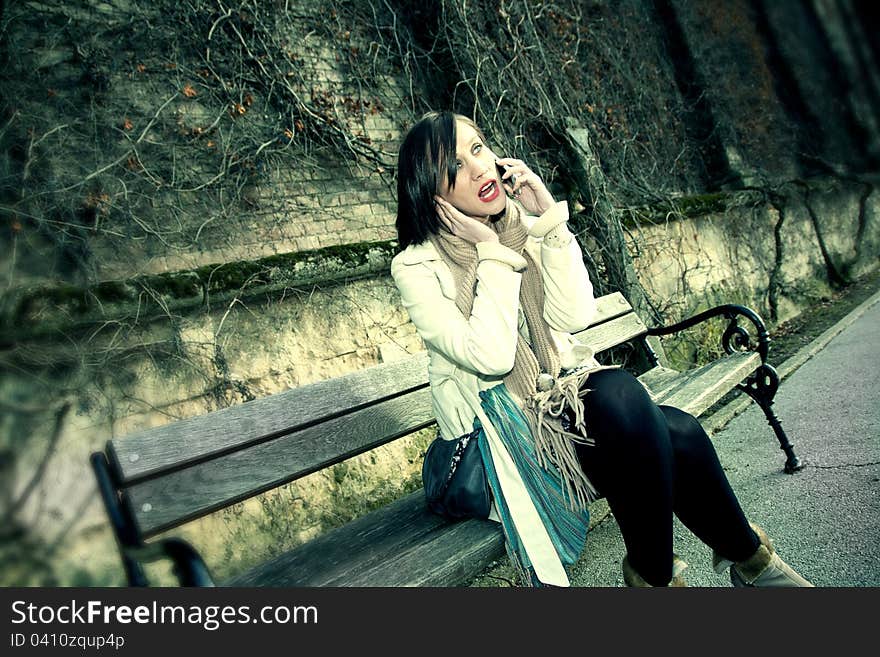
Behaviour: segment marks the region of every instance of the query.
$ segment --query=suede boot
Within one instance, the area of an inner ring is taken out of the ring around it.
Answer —
[[[630,564],[627,556],[625,556],[622,563],[622,569],[625,583],[627,587],[646,588],[650,588],[653,586],[646,581],[634,570]],[[688,586],[681,574],[687,567],[687,563],[682,560],[678,555],[673,554],[673,559],[672,578],[668,586],[671,587],[686,587]]]
[[[783,561],[776,553],[767,534],[759,526],[749,523],[752,528],[758,536],[761,544],[753,555],[747,560],[735,563],[715,553],[713,557],[713,567],[717,573],[721,573],[725,568],[730,567],[730,575],[731,581],[735,587],[811,587],[815,586],[801,576]]]

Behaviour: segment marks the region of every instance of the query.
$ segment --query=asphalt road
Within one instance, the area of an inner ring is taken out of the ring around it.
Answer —
[[[783,381],[773,406],[805,467],[793,476],[782,473],[784,456],[760,409],[753,403],[712,438],[721,461],[748,517],[765,528],[782,557],[818,587],[857,587],[880,586],[880,302],[876,301],[857,319]],[[585,554],[576,566],[572,578],[573,586],[623,586],[620,563],[625,551],[617,524],[611,515],[588,535]],[[691,586],[731,586],[727,574],[717,575],[711,568],[711,551],[675,520],[675,549],[690,565],[684,575]]]

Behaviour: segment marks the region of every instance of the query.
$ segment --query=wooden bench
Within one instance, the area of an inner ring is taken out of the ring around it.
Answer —
[[[91,460],[131,585],[148,585],[142,564],[158,559],[170,558],[182,585],[214,585],[207,565],[189,544],[177,538],[150,539],[163,532],[434,424],[427,379],[427,355],[423,352],[400,362],[385,364],[109,441],[104,452],[93,453]],[[451,586],[465,584],[505,552],[499,524],[489,521],[469,520],[450,523],[426,510],[421,489],[380,509],[326,533],[223,584],[238,586]],[[576,337],[599,353],[627,342],[643,341],[653,366],[638,377],[656,394],[659,403],[671,404],[698,416],[737,386],[760,403],[787,456],[785,470],[791,472],[801,467],[771,407],[779,379],[767,360],[769,339],[761,319],[749,309],[733,305],[721,306],[669,327],[649,330],[620,293],[599,298],[596,322]],[[661,365],[646,338],[674,333],[718,315],[729,321],[722,340],[727,354],[710,364],[681,373]],[[739,321],[749,320],[758,334],[751,338]]]

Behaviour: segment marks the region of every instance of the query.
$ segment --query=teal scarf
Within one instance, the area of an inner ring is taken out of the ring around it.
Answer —
[[[505,385],[501,384],[479,393],[482,407],[515,463],[524,483],[562,563],[568,567],[576,562],[584,548],[590,517],[588,509],[573,510],[565,498],[562,478],[552,463],[546,462],[546,467],[540,466],[528,419],[509,393]],[[502,493],[486,437],[479,419],[475,419],[474,428],[479,429],[478,442],[490,486],[505,535],[508,554],[524,584],[540,586],[525,550],[520,541]]]

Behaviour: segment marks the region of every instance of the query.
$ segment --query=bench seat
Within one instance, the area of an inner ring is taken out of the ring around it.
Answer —
[[[279,586],[283,587],[312,586],[452,586],[466,583],[480,573],[504,552],[503,536],[499,525],[493,521],[473,519],[449,522],[427,510],[421,488],[382,508],[326,533],[317,538],[225,583],[231,586]]]

